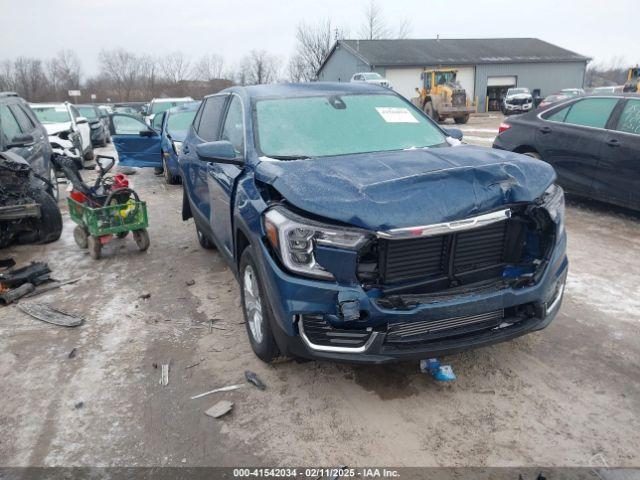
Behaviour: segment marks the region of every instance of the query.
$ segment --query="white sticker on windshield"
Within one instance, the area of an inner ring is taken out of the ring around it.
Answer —
[[[418,123],[419,121],[412,114],[407,108],[397,107],[375,107],[378,112],[387,123]]]

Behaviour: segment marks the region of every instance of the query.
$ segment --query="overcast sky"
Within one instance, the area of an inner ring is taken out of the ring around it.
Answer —
[[[284,64],[295,47],[295,28],[300,21],[313,22],[326,17],[348,30],[353,38],[357,36],[368,0],[181,0],[0,0],[0,60],[20,56],[52,57],[61,48],[74,49],[81,57],[84,75],[95,74],[98,68],[96,59],[99,49],[121,47],[140,53],[158,54],[180,50],[194,58],[213,51],[224,57],[226,65],[230,67],[251,49],[264,49],[278,55]],[[493,0],[377,0],[390,27],[397,27],[403,19],[410,18],[412,25],[410,38],[433,38],[438,34],[444,38],[536,37],[606,63],[618,55],[629,65],[640,63],[640,38],[637,18],[638,0],[581,1],[541,0],[524,2]]]

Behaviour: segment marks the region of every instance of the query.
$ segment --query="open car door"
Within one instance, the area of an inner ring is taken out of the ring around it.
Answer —
[[[125,114],[115,113],[110,115],[110,129],[113,143],[118,155],[120,165],[139,167],[162,167],[161,144],[161,136],[159,132],[155,130],[139,119],[133,116]]]

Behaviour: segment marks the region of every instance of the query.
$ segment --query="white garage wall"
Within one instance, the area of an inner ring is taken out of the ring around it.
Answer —
[[[422,67],[415,67],[399,68],[387,67],[385,74],[386,78],[391,82],[397,92],[409,99],[416,96],[415,87],[421,87],[420,73],[425,69]],[[474,93],[475,79],[475,67],[452,67],[448,66],[444,68],[454,68],[458,69],[457,79],[470,97],[470,101],[474,101],[475,91]],[[436,67],[425,67],[428,68],[438,68]]]

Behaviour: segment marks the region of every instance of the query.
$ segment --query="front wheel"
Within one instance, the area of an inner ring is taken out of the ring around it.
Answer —
[[[56,202],[59,200],[59,190],[56,172],[54,166],[50,161],[49,174],[49,180],[50,186],[48,186],[47,191]]]
[[[167,162],[166,159],[163,159],[163,168],[164,176],[165,180],[168,185],[174,185],[178,183],[177,180],[176,176],[172,174],[170,170]]]
[[[43,244],[53,242],[59,239],[61,235],[63,225],[61,213],[56,200],[44,190],[35,190],[32,195],[40,206],[40,210],[41,214],[39,219],[37,228],[38,232],[38,242]]]
[[[272,314],[263,294],[264,290],[250,246],[244,250],[241,258],[240,265],[241,300],[247,333],[254,353],[262,360],[267,363],[271,363],[281,355],[272,332]]]
[[[454,120],[456,124],[466,124],[468,121],[470,117],[469,114],[466,114],[466,115],[459,117],[455,117]]]
[[[211,239],[203,232],[200,229],[196,223],[196,231],[199,243],[202,248],[206,249],[211,250],[215,249],[215,245]]]
[[[99,237],[93,236],[89,236],[87,242],[88,250],[91,257],[95,260],[100,259],[101,255],[102,245]]]
[[[84,160],[86,161],[90,161],[95,159],[95,155],[94,152],[93,147],[90,147],[88,151],[84,154]]]

